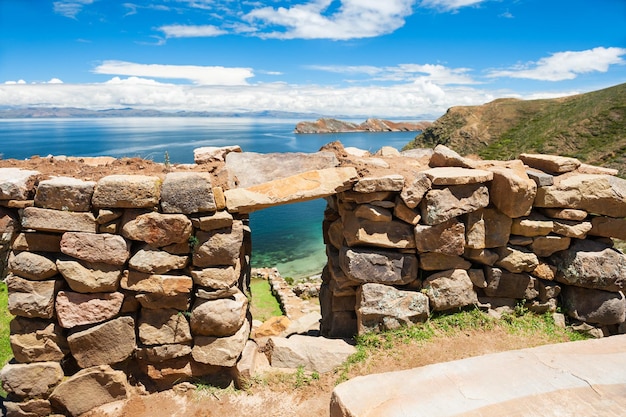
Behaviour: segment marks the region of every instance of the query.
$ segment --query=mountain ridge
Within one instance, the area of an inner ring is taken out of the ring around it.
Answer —
[[[521,153],[537,153],[556,154],[578,158],[583,162],[618,169],[622,176],[626,175],[626,83],[588,93],[552,99],[524,100],[509,98],[500,99],[478,106],[457,106],[451,108],[404,148],[433,147],[442,143],[463,155],[476,154],[485,159],[514,159]]]

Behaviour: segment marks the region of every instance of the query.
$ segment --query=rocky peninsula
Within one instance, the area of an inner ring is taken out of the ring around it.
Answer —
[[[333,118],[321,118],[313,122],[304,121],[297,123],[294,132],[302,134],[317,133],[336,133],[359,132],[387,132],[410,131],[421,131],[430,126],[431,122],[426,121],[414,122],[396,122],[380,119],[370,118],[360,124],[351,122],[338,120]]]

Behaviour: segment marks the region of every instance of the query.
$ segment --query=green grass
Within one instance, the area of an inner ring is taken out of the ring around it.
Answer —
[[[251,303],[250,308],[253,318],[257,320],[264,321],[272,317],[284,315],[277,300],[271,292],[270,284],[267,280],[259,279],[251,280],[250,286],[251,298]]]
[[[548,343],[558,343],[568,341],[584,340],[590,337],[574,331],[558,327],[555,323],[551,313],[540,315],[529,312],[522,307],[517,307],[514,313],[503,315],[501,319],[497,319],[476,308],[451,314],[434,314],[424,323],[419,323],[413,326],[380,333],[367,333],[356,337],[356,346],[357,350],[338,370],[337,384],[347,380],[350,370],[354,365],[365,362],[377,352],[394,349],[399,344],[421,343],[430,342],[436,343],[436,339],[449,337],[471,330],[492,330],[497,328],[504,329],[509,333],[531,338],[535,337],[540,338]]]
[[[13,354],[11,348],[9,338],[10,332],[9,328],[10,322],[14,317],[8,312],[8,292],[6,284],[4,282],[0,282],[0,368],[2,368],[7,362],[13,358]],[[6,392],[0,388],[0,397],[6,398]]]

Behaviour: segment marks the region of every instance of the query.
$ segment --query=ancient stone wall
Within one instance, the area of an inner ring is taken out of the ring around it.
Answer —
[[[324,237],[327,244],[328,264],[324,271],[320,301],[322,309],[322,335],[340,337],[371,331],[380,331],[426,320],[434,312],[444,312],[477,305],[497,315],[521,307],[538,313],[562,311],[573,322],[582,322],[598,336],[622,332],[626,309],[623,292],[626,276],[626,256],[614,248],[611,238],[626,239],[626,180],[615,177],[616,171],[585,165],[574,159],[539,155],[521,155],[521,160],[502,162],[469,160],[440,145],[430,156],[428,167],[410,178],[400,175],[361,177],[351,189],[328,198],[324,227]]]
[[[16,317],[11,323],[10,343],[16,360],[2,368],[0,378],[10,397],[5,404],[10,415],[48,415],[54,411],[77,415],[103,403],[126,397],[128,393],[127,375],[145,378],[144,384],[167,388],[176,382],[211,375],[229,375],[246,344],[250,331],[247,297],[244,293],[249,276],[250,234],[247,215],[228,213],[221,189],[212,187],[208,174],[196,172],[170,173],[163,177],[112,175],[95,182],[66,178],[56,178],[36,183],[38,172],[4,169],[0,173],[0,223],[2,255],[9,249],[6,282],[9,293],[8,308]]]
[[[109,175],[96,182],[63,177],[43,180],[38,172],[9,168],[0,169],[0,274],[5,270],[12,321],[10,340],[15,360],[0,371],[0,379],[10,398],[5,405],[12,415],[46,415],[54,411],[77,415],[100,404],[128,396],[128,375],[159,389],[195,377],[228,376],[244,361],[243,348],[252,349],[246,290],[250,275],[251,237],[247,213],[270,206],[324,197],[328,202],[323,227],[328,257],[319,298],[322,310],[321,334],[331,337],[349,337],[359,333],[389,329],[426,320],[429,315],[477,305],[498,315],[519,306],[539,313],[561,310],[573,321],[581,322],[605,336],[622,332],[626,315],[626,256],[614,248],[612,238],[626,239],[626,182],[613,171],[586,165],[572,158],[525,154],[512,161],[479,161],[463,158],[445,147],[401,153],[387,148],[375,155],[331,143],[330,151],[311,156],[229,154],[237,171],[228,190],[213,186],[209,175],[201,172],[172,172],[162,177],[134,175]],[[276,157],[290,169],[276,172]]]

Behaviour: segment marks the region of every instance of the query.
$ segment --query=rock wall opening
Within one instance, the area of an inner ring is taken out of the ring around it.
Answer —
[[[196,377],[233,378],[246,373],[246,364],[256,345],[249,340],[250,322],[246,292],[250,278],[251,236],[249,213],[272,206],[321,198],[327,201],[322,230],[328,259],[320,295],[322,335],[330,337],[350,337],[360,333],[390,329],[425,320],[433,311],[444,312],[474,306],[500,312],[520,304],[535,312],[563,311],[570,321],[584,322],[599,336],[624,332],[626,256],[613,247],[613,239],[626,239],[626,182],[610,170],[585,165],[574,159],[541,155],[522,155],[515,161],[476,161],[461,157],[445,147],[402,153],[386,149],[373,156],[333,144],[320,156],[274,156],[292,167],[279,176],[274,170],[262,175],[254,166],[271,166],[266,157],[230,151],[240,170],[226,190],[212,184],[209,174],[198,172],[171,172],[161,178],[143,175],[110,175],[96,181],[71,178],[41,179],[38,172],[9,168],[0,169],[0,258],[6,271],[10,312],[15,315],[10,338],[15,359],[0,372],[12,408],[23,410],[32,407],[76,415],[98,404],[71,396],[81,384],[116,388],[94,397],[103,404],[128,395],[127,375],[141,375],[157,389]],[[246,172],[256,180],[246,184]]]

